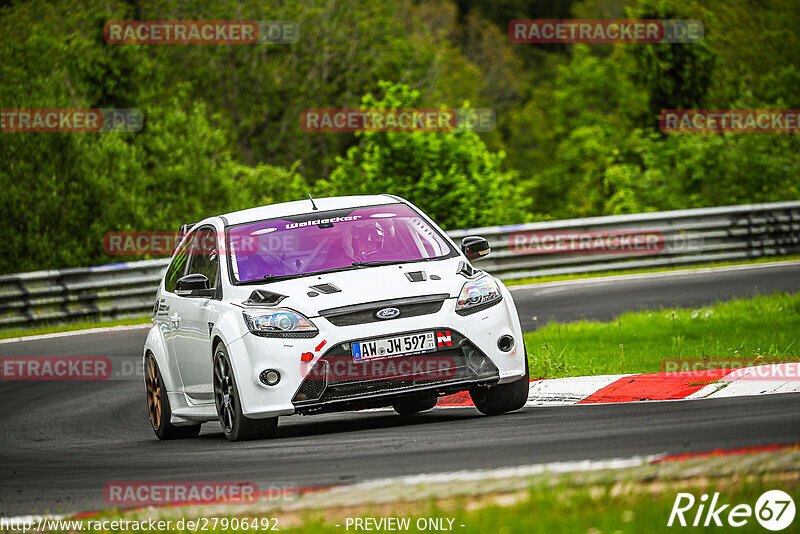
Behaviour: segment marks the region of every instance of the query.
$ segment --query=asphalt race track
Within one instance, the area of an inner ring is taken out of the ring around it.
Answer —
[[[712,304],[716,301],[772,293],[777,291],[796,292],[800,289],[800,260],[779,264],[761,264],[713,269],[685,270],[662,273],[558,282],[514,289],[513,294],[524,331],[530,331],[550,320],[569,321],[588,319],[607,321],[626,311],[664,307],[688,307]]]
[[[0,514],[8,517],[31,513],[85,511],[106,508],[102,488],[112,481],[252,481],[263,487],[278,484],[320,486],[409,474],[532,464],[541,462],[615,458],[664,453],[676,453],[767,444],[800,442],[800,394],[673,402],[528,408],[512,414],[489,418],[472,409],[437,410],[405,419],[390,412],[371,412],[283,418],[277,439],[237,443],[227,443],[216,424],[206,424],[199,439],[159,443],[148,423],[142,383],[138,381],[73,382],[1,382],[0,426]],[[551,319],[568,320],[583,318],[608,319],[628,309],[702,305],[721,299],[777,291],[800,291],[800,261],[776,266],[757,266],[709,272],[602,281],[559,283],[513,291],[526,330]],[[140,354],[146,330],[137,330],[0,344],[0,356],[106,356],[113,359]]]

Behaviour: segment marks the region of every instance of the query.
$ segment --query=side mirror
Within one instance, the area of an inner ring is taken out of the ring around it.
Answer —
[[[463,239],[461,243],[462,250],[467,259],[474,260],[482,258],[486,256],[491,252],[491,248],[488,242],[485,238],[477,236],[470,236]]]
[[[187,275],[179,279],[176,283],[175,293],[180,296],[189,297],[195,297],[212,298],[216,296],[216,289],[210,288],[210,283],[207,277],[202,274],[197,273]]]

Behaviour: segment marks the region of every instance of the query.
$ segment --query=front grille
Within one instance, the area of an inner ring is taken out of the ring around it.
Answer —
[[[349,344],[339,344],[324,354],[307,375],[292,401],[297,406],[343,400],[357,400],[377,394],[412,392],[416,389],[439,385],[445,387],[449,384],[492,379],[499,376],[498,370],[489,358],[457,332],[452,331],[452,346],[441,348],[435,352],[398,357],[355,361],[350,353]]]
[[[436,313],[440,311],[449,294],[438,294],[419,297],[387,300],[328,309],[319,311],[319,314],[336,326],[349,326],[370,323],[388,319],[379,319],[375,313],[385,308],[397,308],[400,312],[395,318],[412,317]]]
[[[311,401],[320,399],[324,391],[327,384],[326,378],[328,374],[328,362],[322,361],[317,364],[316,369],[319,374],[319,379],[308,379],[304,381],[296,394],[294,399],[300,401]]]
[[[325,399],[339,399],[393,390],[397,390],[452,381],[461,381],[469,378],[469,372],[462,350],[449,350],[433,353],[393,358],[382,361],[376,360],[359,363],[360,368],[352,372],[353,376],[341,377],[332,376],[325,395]],[[353,361],[351,356],[344,356],[337,360],[343,364],[346,357],[348,366]],[[391,364],[391,373],[385,369]],[[374,369],[381,365],[380,373]],[[336,366],[336,361],[330,365]]]
[[[467,366],[473,375],[480,376],[493,373],[497,371],[497,369],[491,361],[471,343],[465,342],[462,346],[466,361]]]

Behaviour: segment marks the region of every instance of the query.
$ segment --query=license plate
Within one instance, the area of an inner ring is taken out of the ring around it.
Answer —
[[[436,346],[433,332],[422,332],[424,333],[410,334],[361,342],[355,342],[351,344],[352,355],[355,360],[364,360],[372,358],[379,358],[390,357],[434,351]]]

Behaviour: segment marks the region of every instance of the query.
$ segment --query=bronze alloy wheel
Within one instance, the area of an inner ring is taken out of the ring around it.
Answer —
[[[165,383],[154,354],[148,352],[144,359],[145,385],[149,419],[156,435],[160,440],[171,439],[190,438],[198,435],[201,428],[201,422],[192,422],[184,421],[181,426],[176,426],[171,423],[171,409]]]
[[[146,393],[149,417],[154,430],[158,431],[161,425],[162,413],[162,393],[160,384],[158,368],[156,364],[154,355],[150,353],[147,359],[145,379],[146,383]]]
[[[215,359],[213,384],[215,400],[221,424],[225,433],[230,434],[233,430],[236,415],[235,408],[236,396],[233,390],[233,386],[230,374],[230,368],[224,354],[218,353]]]

